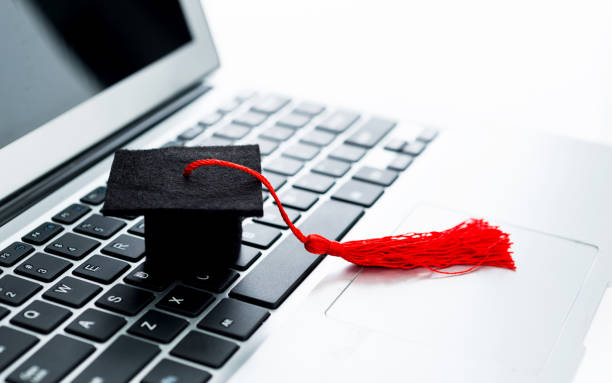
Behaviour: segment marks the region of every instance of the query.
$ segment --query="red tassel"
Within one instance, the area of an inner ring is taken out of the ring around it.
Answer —
[[[452,228],[440,232],[414,233],[355,241],[341,242],[333,241],[316,234],[305,235],[291,222],[273,188],[265,177],[252,169],[231,162],[212,159],[207,159],[193,162],[186,166],[183,174],[186,178],[198,167],[208,165],[224,166],[240,170],[250,174],[259,180],[267,187],[275,201],[283,219],[293,233],[304,245],[306,250],[315,254],[326,254],[339,257],[358,265],[408,269],[423,267],[435,272],[445,274],[461,274],[469,272],[480,266],[493,266],[515,270],[516,266],[511,256],[509,235],[498,228],[481,219],[471,219],[463,222]],[[437,270],[455,265],[473,265],[467,269],[455,272],[448,272]]]

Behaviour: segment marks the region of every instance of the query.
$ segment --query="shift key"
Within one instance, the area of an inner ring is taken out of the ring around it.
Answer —
[[[290,236],[281,243],[266,257],[230,292],[229,296],[269,308],[277,308],[289,296],[317,265],[323,259],[323,255],[309,254],[295,237]],[[363,214],[363,209],[359,207],[338,201],[331,200],[323,204],[299,226],[305,235],[317,233],[331,240],[340,240]]]

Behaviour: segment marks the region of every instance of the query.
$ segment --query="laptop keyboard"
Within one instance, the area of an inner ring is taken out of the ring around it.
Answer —
[[[244,221],[241,253],[232,269],[186,273],[184,280],[176,281],[143,271],[145,222],[141,217],[109,217],[98,212],[104,201],[106,188],[102,185],[85,191],[79,201],[66,201],[52,217],[0,251],[0,371],[9,371],[8,382],[45,383],[59,381],[80,366],[85,366],[75,382],[121,382],[130,380],[150,364],[156,364],[143,381],[160,382],[172,375],[179,381],[207,381],[233,357],[240,349],[322,260],[325,256],[307,253],[299,242],[291,237],[268,193],[264,190],[265,216]],[[306,233],[317,233],[338,241],[352,227],[436,137],[436,129],[424,128],[409,141],[392,136],[397,122],[377,117],[365,118],[357,112],[346,110],[331,111],[322,104],[294,101],[282,96],[243,94],[233,98],[162,146],[228,145],[254,142],[260,146],[264,174],[277,190],[290,218]],[[374,167],[362,162],[375,149],[388,156],[386,167]],[[32,348],[37,349],[23,361],[19,357]],[[170,345],[166,352],[160,345]]]

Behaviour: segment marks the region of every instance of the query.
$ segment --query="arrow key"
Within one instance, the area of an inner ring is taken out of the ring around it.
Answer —
[[[103,312],[95,309],[88,309],[65,328],[66,332],[99,342],[104,342],[114,335],[118,331],[127,323],[125,319],[121,317]]]

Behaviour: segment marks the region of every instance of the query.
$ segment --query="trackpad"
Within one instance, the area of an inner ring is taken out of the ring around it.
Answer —
[[[464,365],[501,364],[520,374],[534,374],[543,367],[561,332],[566,318],[598,253],[597,247],[492,221],[511,234],[513,256],[517,265],[517,271],[487,267],[482,267],[471,273],[452,277],[436,274],[424,269],[408,270],[395,270],[368,268],[362,270],[326,312],[328,318],[350,323],[408,341],[407,345],[433,352],[441,358],[440,363],[447,359]],[[395,232],[428,231],[450,227],[469,217],[451,211],[430,207],[419,207]],[[446,271],[456,271],[466,267],[455,267]]]

